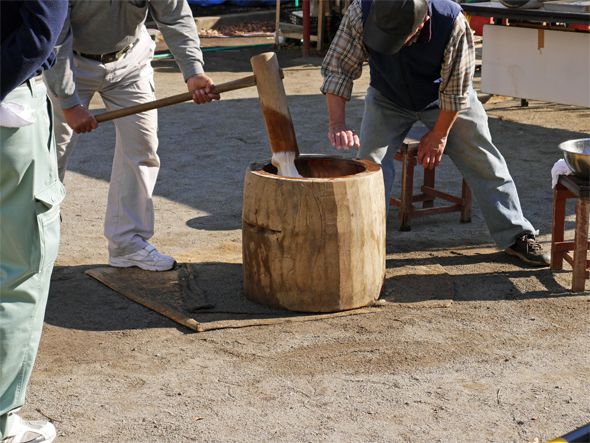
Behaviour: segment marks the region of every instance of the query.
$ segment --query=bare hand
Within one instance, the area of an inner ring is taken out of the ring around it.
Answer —
[[[221,95],[213,92],[214,88],[214,84],[208,76],[204,74],[199,74],[191,77],[187,80],[187,86],[188,90],[192,93],[192,98],[195,103],[200,104],[210,102],[213,100],[219,100]]]
[[[423,165],[424,169],[433,169],[440,163],[447,141],[447,136],[435,134],[433,131],[429,131],[421,138],[419,146],[417,156],[418,163]]]
[[[94,117],[87,109],[80,105],[77,105],[71,108],[63,110],[64,114],[64,118],[66,122],[73,130],[76,134],[89,132],[97,128],[98,124]]]
[[[354,147],[357,150],[360,146],[360,141],[358,135],[352,130],[347,128],[345,124],[331,124],[329,128],[328,134],[328,138],[332,146],[339,150],[347,150]]]

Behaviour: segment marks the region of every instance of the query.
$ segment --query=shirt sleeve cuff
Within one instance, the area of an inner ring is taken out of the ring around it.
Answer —
[[[352,95],[353,81],[348,78],[348,77],[336,74],[333,74],[326,76],[324,81],[320,89],[320,91],[324,94],[330,93],[344,98],[349,101]]]
[[[61,105],[62,109],[68,109],[78,105],[81,105],[81,101],[76,93],[75,95],[60,98],[59,101]]]
[[[441,110],[450,111],[454,111],[458,112],[462,110],[470,108],[469,98],[469,94],[463,95],[451,95],[440,92],[439,95],[439,102]]]
[[[204,69],[202,64],[197,62],[188,66],[184,71],[184,73],[183,71],[185,83],[191,77],[195,75],[200,75],[205,73]]]

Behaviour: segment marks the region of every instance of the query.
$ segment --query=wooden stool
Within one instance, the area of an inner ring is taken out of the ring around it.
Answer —
[[[409,135],[404,141],[394,158],[402,163],[401,194],[400,198],[390,197],[390,204],[400,208],[400,231],[408,231],[412,229],[410,223],[412,218],[457,211],[461,213],[460,223],[467,223],[471,221],[471,208],[472,200],[470,188],[463,178],[462,183],[461,197],[449,194],[435,189],[435,169],[424,170],[424,181],[419,194],[413,196],[414,169],[417,164],[417,155],[420,137]],[[452,203],[453,204],[434,208],[435,197]],[[422,201],[422,209],[417,209],[412,203]]]
[[[588,260],[588,251],[590,247],[588,240],[588,234],[590,214],[590,183],[586,180],[572,176],[560,176],[553,194],[553,220],[551,254],[551,270],[562,270],[564,258],[573,268],[572,287],[572,292],[580,292],[585,290],[585,280],[589,278],[590,260]],[[575,229],[575,236],[573,241],[564,241],[565,219],[565,207],[567,198],[576,198]],[[573,257],[567,252],[573,250]]]

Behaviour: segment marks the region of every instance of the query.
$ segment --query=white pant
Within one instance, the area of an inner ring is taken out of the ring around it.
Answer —
[[[153,110],[114,120],[116,131],[116,141],[104,227],[104,232],[109,244],[110,256],[115,257],[132,253],[143,248],[154,233],[154,212],[152,195],[159,170],[160,162],[156,151],[158,146],[157,129],[157,111]],[[106,64],[74,54],[77,91],[83,105],[87,107],[95,92],[99,93],[108,111],[147,102],[155,99],[151,62],[155,45],[145,30],[136,45],[119,60]],[[60,178],[63,182],[68,160],[74,149],[80,136],[74,133],[66,123],[58,101],[53,96],[55,107],[55,130]]]

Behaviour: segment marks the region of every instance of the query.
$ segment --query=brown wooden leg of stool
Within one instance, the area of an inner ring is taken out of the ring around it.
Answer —
[[[572,292],[579,292],[584,291],[585,286],[587,262],[588,244],[588,231],[590,215],[590,199],[586,198],[578,198],[576,204],[576,213],[575,246],[573,260]]]
[[[435,169],[424,169],[424,179],[423,183],[425,187],[435,188]],[[434,206],[434,201],[435,197],[431,197],[424,200],[422,204],[422,208],[430,208]]]
[[[551,270],[562,270],[565,251],[558,251],[556,244],[564,241],[565,219],[566,197],[567,193],[563,187],[559,184],[557,184],[553,192],[553,209],[552,232],[551,257]]]
[[[413,187],[414,165],[414,159],[409,156],[407,149],[403,149],[402,160],[401,196],[400,219],[400,231],[411,231],[411,226],[410,224],[411,220]]]
[[[462,183],[462,198],[463,202],[461,210],[461,214],[460,223],[467,223],[471,222],[472,195],[469,187],[466,181],[463,178]]]

